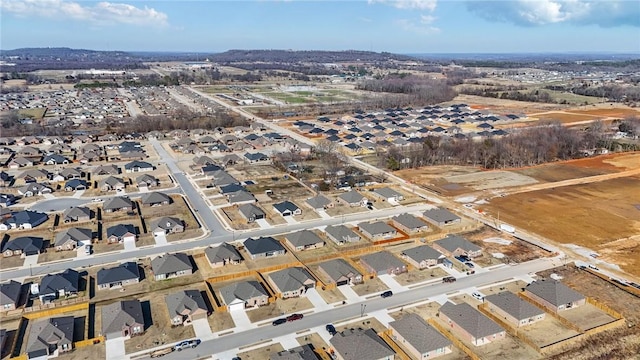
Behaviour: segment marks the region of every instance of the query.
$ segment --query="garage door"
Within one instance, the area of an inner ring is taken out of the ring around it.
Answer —
[[[231,311],[244,311],[245,306],[244,302],[235,302],[228,305],[228,310]]]

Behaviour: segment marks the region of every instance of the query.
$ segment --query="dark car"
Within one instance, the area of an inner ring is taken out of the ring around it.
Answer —
[[[452,276],[447,276],[449,277],[444,277],[443,280],[444,283],[448,283],[455,282],[456,280],[456,278]]]
[[[473,263],[469,262],[466,262],[465,265],[470,268],[474,268],[474,267]]]
[[[293,321],[298,320],[303,318],[303,314],[292,314],[286,318],[286,321]]]
[[[333,336],[334,335],[338,332],[336,331],[335,327],[331,324],[327,324],[325,328],[328,333]]]
[[[394,294],[393,293],[392,291],[386,291],[382,293],[381,292],[381,297],[384,298],[390,297]]]
[[[287,321],[287,319],[285,318],[281,318],[279,319],[278,319],[272,322],[272,325],[275,326],[286,323]]]

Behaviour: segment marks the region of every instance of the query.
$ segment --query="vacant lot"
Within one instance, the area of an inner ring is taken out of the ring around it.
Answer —
[[[388,288],[381,280],[376,277],[372,279],[368,279],[364,282],[360,284],[352,286],[353,291],[360,296],[363,296],[383,291],[388,290]]]
[[[551,255],[539,248],[529,244],[512,236],[505,232],[501,232],[485,226],[479,230],[464,234],[464,237],[479,246],[483,248],[483,256],[473,260],[482,266],[490,266],[502,262],[506,263],[513,262],[523,262]],[[501,259],[498,259],[491,254],[501,254],[505,256]]]
[[[276,302],[247,311],[247,315],[252,322],[257,322],[278,317],[293,313],[297,313],[313,308],[312,303],[305,297],[300,297],[298,298],[278,299]]]
[[[271,354],[279,352],[284,350],[283,346],[279,343],[275,343],[273,344],[267,345],[259,348],[247,351],[243,351],[237,354],[240,359],[247,360],[262,360],[270,358]]]
[[[475,190],[482,190],[517,186],[528,185],[536,183],[538,182],[531,177],[507,171],[494,170],[496,171],[486,171],[470,174],[451,176],[443,178],[449,183],[460,184]]]
[[[589,158],[573,160],[513,170],[515,172],[532,177],[542,182],[554,182],[590,176],[600,175],[634,169],[640,164],[640,153],[626,153],[624,154],[610,154]]]
[[[561,324],[559,320],[548,314],[547,314],[544,319],[531,325],[518,328],[519,334],[533,341],[537,345],[541,347],[569,338],[578,334],[575,330],[570,329]]]
[[[440,278],[446,276],[447,274],[445,271],[437,267],[432,268],[420,270],[415,270],[411,271],[398,275],[393,278],[402,285],[408,285],[415,284],[423,282]]]
[[[576,325],[583,330],[588,330],[617,320],[593,305],[588,303],[582,306],[561,312],[559,315]]]
[[[586,247],[602,254],[602,260],[618,264],[626,271],[633,274],[639,275],[640,257],[629,255],[638,251],[640,246],[636,240],[626,238],[638,235],[640,231],[640,177],[627,177],[593,183],[562,187],[517,194],[505,197],[492,199],[490,203],[482,207],[495,216],[499,211],[501,220],[514,225],[534,232],[560,243],[570,243]]]

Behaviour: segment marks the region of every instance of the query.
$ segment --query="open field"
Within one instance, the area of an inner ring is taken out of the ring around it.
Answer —
[[[464,103],[468,104],[475,109],[483,109],[488,108],[497,113],[529,113],[565,109],[567,105],[541,103],[519,101],[511,100],[499,99],[470,95],[460,94],[450,102],[453,103]]]
[[[463,234],[464,237],[479,246],[483,248],[483,256],[472,260],[482,266],[487,266],[502,262],[506,263],[513,262],[524,262],[542,257],[552,255],[539,248],[529,244],[512,236],[507,233],[498,231],[486,226],[474,232]],[[505,255],[503,259],[498,261],[492,254],[500,254]]]
[[[628,255],[638,250],[638,242],[627,238],[640,234],[640,185],[640,177],[632,176],[585,184],[522,193],[492,199],[490,203],[481,207],[493,215],[499,212],[501,219],[508,223],[534,232],[560,243],[567,243],[579,245],[601,253],[602,260],[619,265],[624,270],[635,275],[639,274],[640,257]],[[512,209],[519,209],[515,213]]]

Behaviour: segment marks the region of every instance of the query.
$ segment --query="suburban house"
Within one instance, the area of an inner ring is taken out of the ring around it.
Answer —
[[[119,224],[114,226],[107,228],[106,233],[108,243],[122,243],[126,241],[136,242],[136,231],[135,227],[131,224]]]
[[[173,254],[168,254],[156,257],[151,262],[151,266],[154,277],[156,281],[169,279],[181,276],[189,275],[193,273],[193,268],[190,257],[184,253],[177,253]]]
[[[96,282],[99,290],[120,288],[126,285],[139,283],[140,275],[138,264],[134,262],[126,262],[115,267],[102,269],[97,272],[97,280]]]
[[[25,184],[33,182],[40,182],[48,180],[50,175],[48,171],[44,170],[36,169],[32,169],[24,171],[15,178],[17,183],[19,179],[21,184]]]
[[[292,216],[301,215],[302,211],[301,210],[298,206],[293,203],[289,201],[285,201],[283,202],[274,204],[273,206],[277,212],[281,214],[283,216]]]
[[[148,193],[141,194],[141,202],[143,206],[155,206],[166,205],[172,203],[172,200],[170,196],[163,193],[157,192],[152,192]]]
[[[585,304],[586,300],[585,296],[556,280],[544,280],[537,280],[526,286],[524,293],[530,298],[549,310],[555,313],[577,307]]]
[[[22,284],[13,280],[4,283],[0,283],[0,311],[7,311],[16,309],[20,302],[22,294]]]
[[[27,210],[21,210],[23,211],[13,212],[11,216],[3,220],[0,220],[0,230],[19,229],[31,229],[36,227],[40,225],[48,220],[48,215],[44,213]]]
[[[250,238],[246,239],[243,243],[244,247],[251,257],[253,259],[264,257],[271,257],[275,256],[284,255],[286,251],[282,244],[278,241],[272,237],[261,237],[256,239]]]
[[[355,285],[363,282],[363,276],[356,269],[343,259],[338,258],[324,262],[319,264],[319,270],[330,279],[332,283],[336,283],[337,286],[346,285]]]
[[[470,258],[474,258],[478,257],[482,255],[482,248],[459,236],[455,235],[450,235],[442,239],[434,241],[432,246],[437,250],[447,255],[454,256],[466,255]]]
[[[269,158],[267,155],[260,152],[256,153],[248,153],[248,152],[244,154],[245,159],[250,163],[254,164],[259,163],[264,163],[269,162]]]
[[[27,237],[19,237],[14,239],[10,239],[3,247],[2,252],[4,257],[17,256],[24,254],[27,256],[40,254],[42,250],[43,244],[43,238],[37,237],[25,236]]]
[[[107,176],[109,177],[103,179],[98,182],[98,186],[101,191],[121,191],[125,189],[125,184],[122,178],[120,178],[113,176]]]
[[[408,249],[401,252],[402,258],[412,265],[418,269],[423,269],[435,266],[445,258],[443,254],[438,251],[427,245],[423,245]]]
[[[131,336],[139,335],[143,333],[145,329],[144,314],[143,315],[142,305],[139,300],[126,300],[113,303],[102,307],[101,317],[102,321],[102,334],[107,339],[114,339],[122,337],[127,338]]]
[[[0,206],[5,208],[10,206],[17,202],[17,197],[12,194],[0,194]]]
[[[64,316],[45,319],[36,320],[30,325],[29,332],[27,336],[26,353],[28,359],[44,358],[68,352],[73,350],[74,336],[74,326],[75,322],[73,316]]]
[[[290,267],[269,274],[270,284],[275,291],[282,294],[282,298],[300,297],[310,288],[314,288],[316,284],[316,281],[310,273],[305,268],[299,267]]]
[[[385,275],[383,274],[395,275],[403,273],[408,271],[406,264],[387,251],[378,252],[365,255],[360,258],[360,262],[369,273],[374,273],[378,275]]]
[[[316,211],[320,211],[325,210],[325,209],[334,207],[334,205],[332,201],[326,197],[322,195],[319,194],[306,200],[306,202],[310,207]]]
[[[64,299],[73,296],[77,296],[79,288],[81,277],[79,273],[72,269],[66,269],[64,272],[56,274],[49,274],[43,277],[40,283],[38,295],[42,304],[57,299]]]
[[[327,236],[338,245],[342,245],[346,243],[350,243],[360,241],[361,237],[355,232],[351,229],[343,225],[330,226],[325,227],[324,231]]]
[[[489,310],[497,317],[512,325],[514,327],[520,327],[529,325],[542,320],[545,318],[545,312],[541,309],[533,305],[527,301],[508,291],[507,291],[496,294],[489,295],[484,298],[484,301],[487,305]]]
[[[66,168],[62,170],[61,170],[58,175],[60,175],[64,180],[77,179],[84,177],[84,174],[82,170],[78,168]]]
[[[57,251],[68,250],[73,250],[80,246],[90,245],[93,238],[93,233],[91,229],[84,228],[70,227],[72,228],[67,228],[59,232],[55,235],[54,245]]]
[[[377,240],[388,239],[393,238],[397,236],[397,230],[391,226],[386,223],[381,221],[371,223],[367,222],[359,223],[358,226],[359,231],[363,233],[366,236],[373,240]]]
[[[33,182],[25,185],[17,189],[18,194],[24,197],[38,196],[51,193],[54,191],[49,187],[39,183]]]
[[[341,194],[336,198],[338,202],[352,207],[363,206],[367,206],[369,200],[357,191],[353,190],[348,192]]]
[[[238,210],[241,216],[246,219],[249,224],[257,220],[264,219],[266,215],[264,211],[254,204],[249,203],[243,204],[238,206]]]
[[[168,234],[179,233],[183,232],[185,228],[183,221],[178,218],[174,217],[163,217],[158,219],[151,222],[149,229],[155,236],[159,236]]]
[[[439,308],[439,316],[441,320],[447,324],[449,328],[461,338],[477,346],[485,345],[497,340],[504,339],[506,335],[505,330],[492,320],[481,313],[469,304],[464,302],[457,304],[447,302]]]
[[[308,344],[303,344],[305,345],[295,347],[290,349],[277,352],[270,355],[269,360],[318,360],[320,359],[312,347]]]
[[[88,221],[92,218],[93,212],[87,207],[77,206],[79,207],[73,207],[66,209],[63,213],[62,220],[64,223],[79,222],[83,222]]]
[[[404,213],[399,215],[392,218],[393,225],[406,233],[411,234],[429,230],[428,224],[413,215],[406,213]]]
[[[246,281],[237,282],[221,288],[220,290],[221,298],[229,311],[234,311],[243,310],[248,307],[255,307],[269,304],[268,303],[269,295],[262,285],[257,281],[252,280]]]
[[[324,246],[325,245],[324,241],[318,235],[312,231],[308,230],[303,230],[296,232],[285,235],[285,239],[286,243],[292,248],[297,251],[301,251],[305,250],[316,249]]]
[[[46,156],[42,159],[42,163],[46,165],[57,165],[68,164],[69,160],[63,156],[58,154],[50,154]]]
[[[79,179],[71,179],[67,181],[66,182],[64,186],[65,191],[76,191],[85,190],[88,188],[88,184],[85,180]]]
[[[256,202],[256,198],[255,197],[252,193],[245,190],[241,190],[230,194],[227,196],[229,204],[235,205],[255,203]]]
[[[437,209],[427,210],[423,214],[426,220],[437,226],[441,227],[461,222],[461,218],[448,210],[444,208],[435,208]]]
[[[20,156],[16,156],[8,163],[8,167],[11,169],[17,169],[23,167],[30,167],[34,165],[33,161],[27,158]]]
[[[92,170],[93,175],[101,176],[108,175],[116,175],[120,174],[120,168],[115,165],[114,165],[108,164],[110,165],[101,165],[96,167]]]
[[[399,192],[388,187],[384,187],[382,188],[378,188],[373,190],[372,193],[379,198],[385,201],[392,202],[390,203],[397,202],[404,200],[404,196]]]
[[[394,360],[396,354],[391,347],[370,328],[365,330],[361,328],[351,328],[335,334],[329,341],[335,352],[337,360]]]
[[[131,162],[124,165],[125,171],[126,173],[143,172],[153,171],[154,170],[154,166],[148,162],[136,160]]]
[[[212,267],[219,267],[230,264],[236,265],[241,263],[242,259],[241,255],[236,248],[232,245],[228,243],[223,243],[217,246],[207,247],[205,250],[205,254],[209,262]]]
[[[118,211],[131,211],[133,208],[133,202],[127,197],[115,197],[107,199],[104,203],[103,206],[104,211],[108,213]]]
[[[171,325],[190,325],[195,320],[202,319],[206,319],[209,312],[206,302],[199,290],[182,290],[165,296],[165,300],[171,321]]]
[[[417,314],[408,314],[397,320],[389,323],[389,328],[391,331],[391,337],[395,343],[401,346],[408,351],[411,357],[417,359],[431,359],[439,356],[448,354],[453,351],[453,343],[430,325],[421,317]]]
[[[160,182],[157,178],[151,175],[147,174],[144,174],[137,177],[136,176],[135,182],[138,188],[151,188],[159,186]]]

